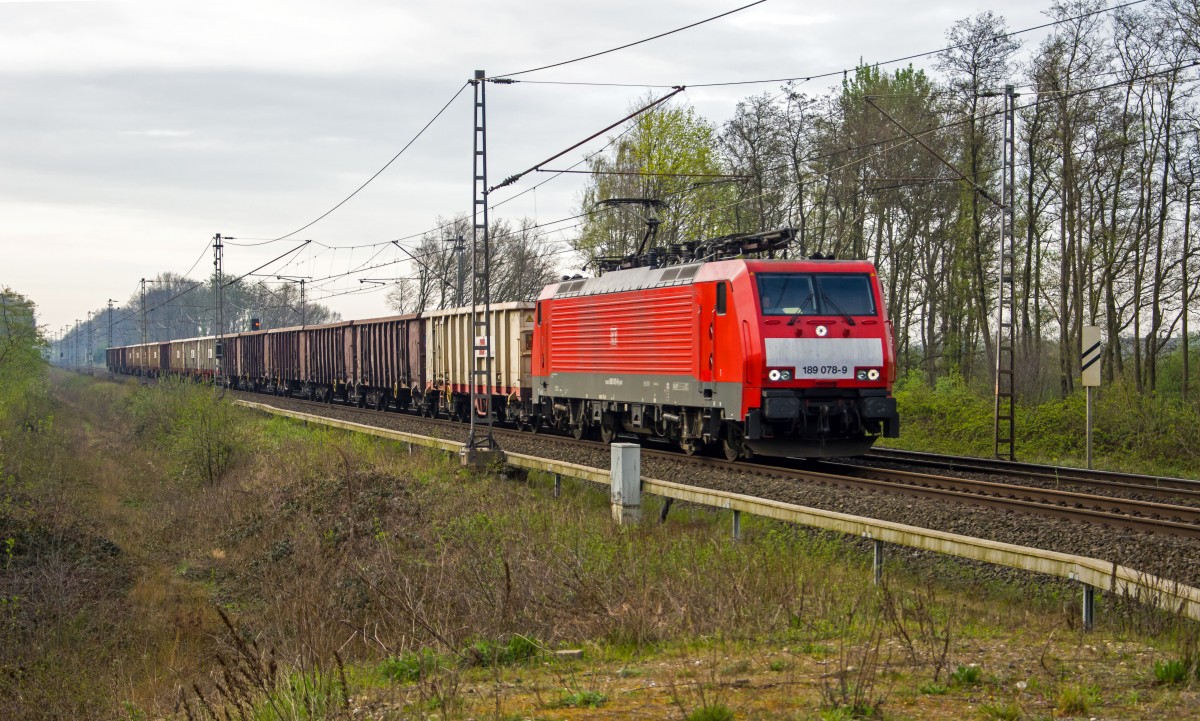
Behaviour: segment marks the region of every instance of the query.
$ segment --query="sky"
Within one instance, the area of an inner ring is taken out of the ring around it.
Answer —
[[[224,0],[0,1],[0,283],[36,301],[40,321],[52,334],[114,298],[121,305],[136,297],[139,279],[170,271],[204,279],[212,270],[211,238],[217,233],[236,238],[225,247],[225,274],[243,274],[310,239],[314,242],[261,272],[314,278],[308,295],[350,319],[386,315],[386,287],[371,291],[358,278],[398,278],[415,271],[396,246],[378,245],[397,238],[410,248],[418,235],[472,206],[472,88],[467,87],[417,141],[371,183],[329,216],[281,242],[264,243],[302,228],[348,196],[406,145],[479,68],[490,76],[513,73],[612,48],[733,10],[751,0],[565,2],[561,0],[442,0],[436,2]],[[664,88],[555,85],[544,81],[680,85],[808,76],[942,48],[953,22],[992,9],[1014,30],[1045,23],[1048,1],[1011,0],[999,8],[973,0],[844,0],[840,2],[770,0],[676,34],[592,59],[516,77],[524,83],[487,86],[489,186],[555,154],[619,119],[649,93],[666,94]],[[493,212],[492,219],[532,218],[545,225],[545,242],[561,244],[573,236],[572,222],[553,223],[574,214],[586,176],[564,175],[529,191],[550,176],[536,173],[491,194],[492,205],[522,193]],[[779,91],[779,83],[688,89],[672,102],[689,103],[711,123],[722,124],[746,96]],[[601,137],[546,167],[565,168],[605,145]],[[819,95],[838,81],[834,78],[803,83],[801,90]],[[334,280],[318,279],[383,262],[391,265]],[[1045,30],[1020,36],[1027,49],[1035,46]],[[932,71],[933,58],[914,62]]]

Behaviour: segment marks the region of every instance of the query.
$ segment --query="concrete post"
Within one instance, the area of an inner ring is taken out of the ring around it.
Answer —
[[[1082,616],[1083,627],[1085,631],[1092,631],[1094,624],[1094,600],[1095,590],[1093,586],[1083,583]]]
[[[884,554],[883,542],[879,540],[873,540],[873,561],[874,583],[877,586],[881,585],[883,568]]]
[[[553,473],[553,496],[555,499],[560,498],[561,494],[561,474],[557,473]]]
[[[740,540],[741,536],[741,512],[738,510],[733,510],[732,515],[732,536],[733,540]]]
[[[629,525],[638,523],[641,517],[640,496],[640,445],[631,443],[615,443],[610,445],[611,451],[611,491],[610,500],[614,520],[620,525]]]

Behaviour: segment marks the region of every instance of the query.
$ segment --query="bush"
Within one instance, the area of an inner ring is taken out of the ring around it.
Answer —
[[[1057,709],[1066,714],[1087,714],[1094,705],[1098,704],[1100,700],[1098,687],[1087,685],[1069,685],[1060,690],[1056,701]]]
[[[551,705],[553,708],[564,708],[568,707],[579,708],[597,708],[603,705],[607,702],[607,697],[600,692],[588,690],[583,690],[564,694],[558,701]]]
[[[479,640],[469,645],[464,656],[469,664],[483,666],[510,665],[517,664],[535,657],[540,653],[540,647],[536,641],[520,634],[512,635],[506,642],[500,644],[486,640]]]
[[[726,706],[720,703],[698,708],[689,713],[686,717],[687,721],[733,721],[735,717],[733,711]]]
[[[953,684],[959,686],[972,686],[980,683],[982,676],[982,668],[976,665],[959,665],[954,672],[951,673],[950,679]]]
[[[1156,682],[1163,685],[1173,685],[1180,684],[1188,680],[1191,674],[1191,670],[1188,663],[1182,660],[1175,659],[1166,661],[1158,661],[1154,663],[1153,671]]]
[[[389,657],[378,665],[377,670],[385,679],[400,683],[414,683],[429,675],[440,667],[442,660],[437,654],[430,649],[426,648],[420,650]]]
[[[162,451],[179,478],[213,485],[224,477],[246,446],[246,433],[242,417],[232,405],[222,399],[212,387],[171,379],[164,379],[157,384],[140,388],[129,396],[124,409],[131,432]]]

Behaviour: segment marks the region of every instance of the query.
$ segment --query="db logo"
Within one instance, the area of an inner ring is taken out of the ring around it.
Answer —
[[[615,326],[610,329],[610,346],[618,346],[618,330]]]
[[[824,337],[827,335],[828,331],[827,327],[822,325],[816,326],[816,334],[820,337]]]

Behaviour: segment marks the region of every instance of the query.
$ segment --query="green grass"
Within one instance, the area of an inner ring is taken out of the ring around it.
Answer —
[[[1095,706],[1100,703],[1100,694],[1097,686],[1085,684],[1071,684],[1060,689],[1056,697],[1056,708],[1061,712],[1067,714],[1087,714]]]
[[[429,648],[420,650],[404,653],[398,656],[392,656],[385,659],[377,665],[376,670],[383,677],[389,680],[400,683],[414,683],[436,671],[445,660]]]
[[[982,679],[982,668],[975,665],[959,665],[950,675],[950,680],[953,685],[962,686],[971,686],[978,685]]]
[[[687,714],[686,721],[732,721],[736,718],[734,712],[729,708],[723,704],[719,703],[700,707]]]
[[[608,699],[606,695],[597,691],[587,690],[582,690],[573,692],[567,692],[551,705],[552,708],[598,708],[606,703]]]

